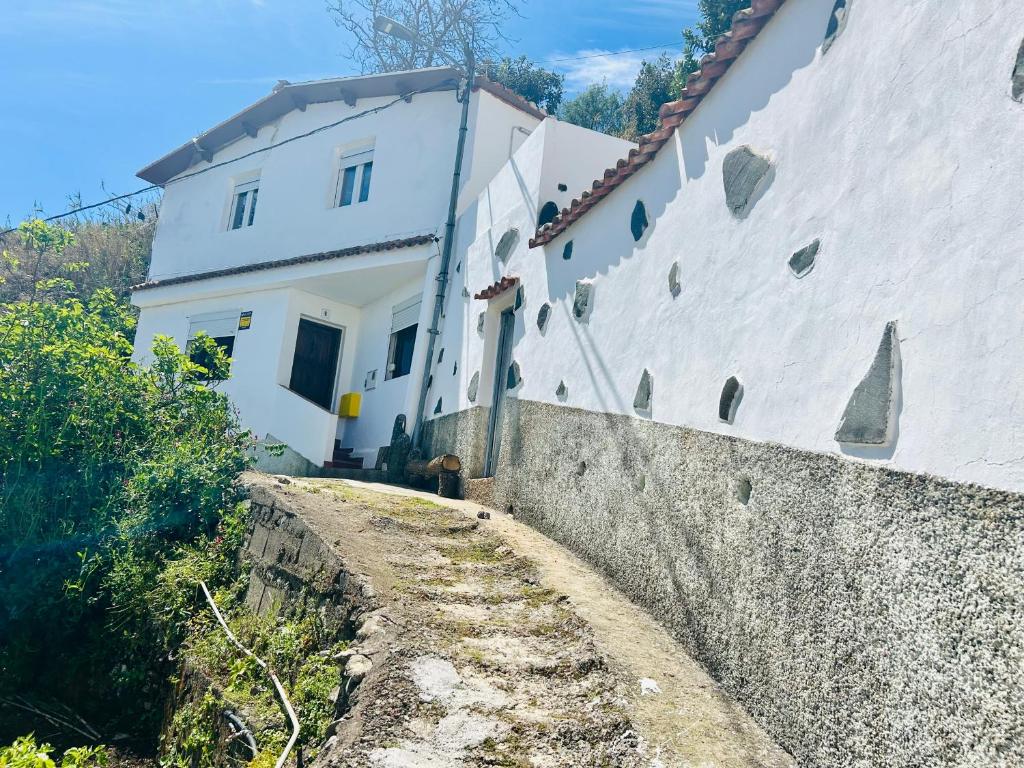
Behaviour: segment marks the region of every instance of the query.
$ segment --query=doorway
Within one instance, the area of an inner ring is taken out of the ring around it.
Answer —
[[[501,312],[493,381],[493,390],[488,424],[486,454],[484,477],[492,477],[495,473],[499,457],[504,404],[508,387],[507,380],[510,363],[515,321],[512,307]]]
[[[342,328],[325,325],[305,318],[300,318],[298,328],[289,388],[294,392],[327,410],[332,410],[333,399],[342,337]]]

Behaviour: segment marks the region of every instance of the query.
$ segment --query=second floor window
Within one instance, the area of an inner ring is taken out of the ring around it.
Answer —
[[[254,222],[255,213],[258,195],[259,180],[237,185],[234,189],[230,219],[230,230],[239,229],[246,226],[251,226]]]
[[[373,150],[369,149],[342,156],[339,180],[339,194],[337,203],[339,207],[348,206],[358,202],[366,202],[369,196],[373,165]]]

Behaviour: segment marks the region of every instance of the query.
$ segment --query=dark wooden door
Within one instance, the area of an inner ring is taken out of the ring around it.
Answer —
[[[291,390],[328,410],[331,409],[342,335],[341,329],[300,318],[289,386]]]

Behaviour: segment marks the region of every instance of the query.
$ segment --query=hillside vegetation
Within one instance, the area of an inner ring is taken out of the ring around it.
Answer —
[[[21,226],[14,251],[28,259],[11,268],[0,313],[0,745],[30,733],[61,748],[119,740],[142,750],[153,749],[179,629],[197,608],[196,581],[202,577],[214,585],[231,581],[239,530],[233,481],[245,465],[248,441],[225,397],[206,384],[210,372],[191,362],[170,338],[157,339],[153,365],[145,368],[131,361],[134,314],[121,297],[148,251],[146,230],[122,224],[60,229],[35,220]],[[209,339],[201,339],[212,368],[227,365],[223,353]],[[85,253],[111,256],[106,264],[85,264],[71,260]],[[112,275],[122,275],[114,287],[93,288]]]

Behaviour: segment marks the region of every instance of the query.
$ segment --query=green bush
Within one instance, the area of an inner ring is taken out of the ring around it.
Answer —
[[[55,698],[111,728],[156,734],[178,619],[195,609],[195,577],[208,578],[215,583],[232,579],[232,549],[240,532],[233,481],[245,466],[248,440],[223,394],[205,384],[210,372],[191,362],[170,338],[157,339],[150,368],[131,362],[132,313],[107,290],[96,291],[88,301],[63,297],[68,286],[40,284],[35,300],[0,305],[0,693]],[[39,248],[63,249],[71,239],[49,228],[35,226],[32,235]],[[214,367],[226,368],[228,360],[210,339],[199,339]],[[18,724],[6,723],[0,706],[0,741],[16,737]]]
[[[57,768],[58,763],[51,757],[54,748],[48,744],[37,744],[32,735],[16,739],[10,747],[0,747],[0,768]],[[66,750],[59,764],[60,768],[102,768],[109,764],[109,757],[105,748],[101,747],[74,747]]]

